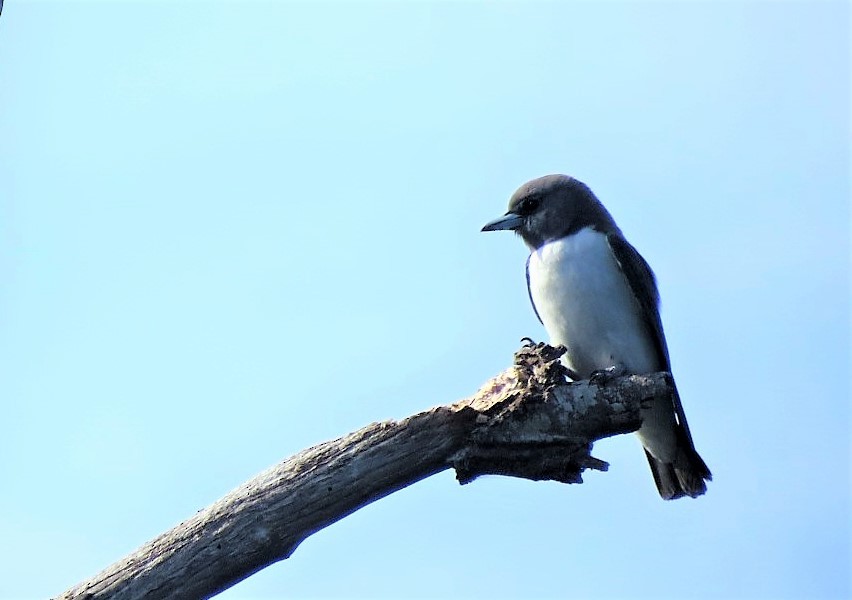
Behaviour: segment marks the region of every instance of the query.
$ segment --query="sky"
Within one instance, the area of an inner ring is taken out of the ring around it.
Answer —
[[[0,599],[46,598],[84,580],[285,457],[378,420],[397,418],[466,397],[509,364],[521,337],[547,338],[529,305],[524,282],[525,246],[511,233],[480,234],[481,225],[505,211],[509,195],[527,179],[564,172],[587,182],[657,273],[673,369],[698,449],[715,476],[705,497],[666,502],[659,498],[635,435],[600,441],[593,454],[612,464],[608,473],[588,473],[582,486],[487,477],[462,487],[445,471],[368,506],[308,538],[294,554],[222,593],[221,599],[470,598],[834,599],[850,597],[850,6],[844,2],[62,2],[7,0],[0,21],[0,564]]]

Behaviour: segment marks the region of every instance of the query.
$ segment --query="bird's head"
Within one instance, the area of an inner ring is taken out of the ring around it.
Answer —
[[[512,195],[507,212],[502,216],[486,224],[481,231],[512,230],[519,234],[531,249],[535,249],[550,241],[563,237],[587,227],[592,227],[604,232],[617,231],[615,223],[605,208],[586,185],[572,177],[557,174],[544,176],[525,183]]]

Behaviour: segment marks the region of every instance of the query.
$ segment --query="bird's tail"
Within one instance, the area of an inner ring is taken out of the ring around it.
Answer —
[[[676,426],[677,442],[677,449],[674,461],[669,463],[661,461],[655,458],[646,450],[646,454],[658,490],[661,497],[666,500],[671,500],[686,496],[694,498],[704,494],[707,488],[705,482],[712,480],[712,475],[708,467],[695,449],[688,430],[679,422]]]

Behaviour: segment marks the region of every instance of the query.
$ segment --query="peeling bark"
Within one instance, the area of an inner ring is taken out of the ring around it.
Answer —
[[[474,396],[451,405],[436,407],[401,420],[374,423],[346,436],[309,448],[264,472],[92,578],[57,596],[62,600],[208,598],[269,565],[290,556],[304,538],[366,505],[443,469],[454,468],[461,484],[487,473],[579,484],[584,469],[606,470],[608,464],[590,455],[594,440],[637,430],[641,423],[640,408],[644,402],[670,394],[671,380],[669,373],[621,377],[604,382],[586,381],[567,383],[559,357],[565,350],[539,344],[524,347],[515,355],[515,365],[486,383]]]

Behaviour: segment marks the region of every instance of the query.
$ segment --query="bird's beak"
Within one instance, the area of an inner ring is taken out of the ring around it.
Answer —
[[[524,222],[524,218],[516,213],[509,212],[504,215],[496,219],[491,221],[484,225],[481,231],[512,230],[520,228]]]

